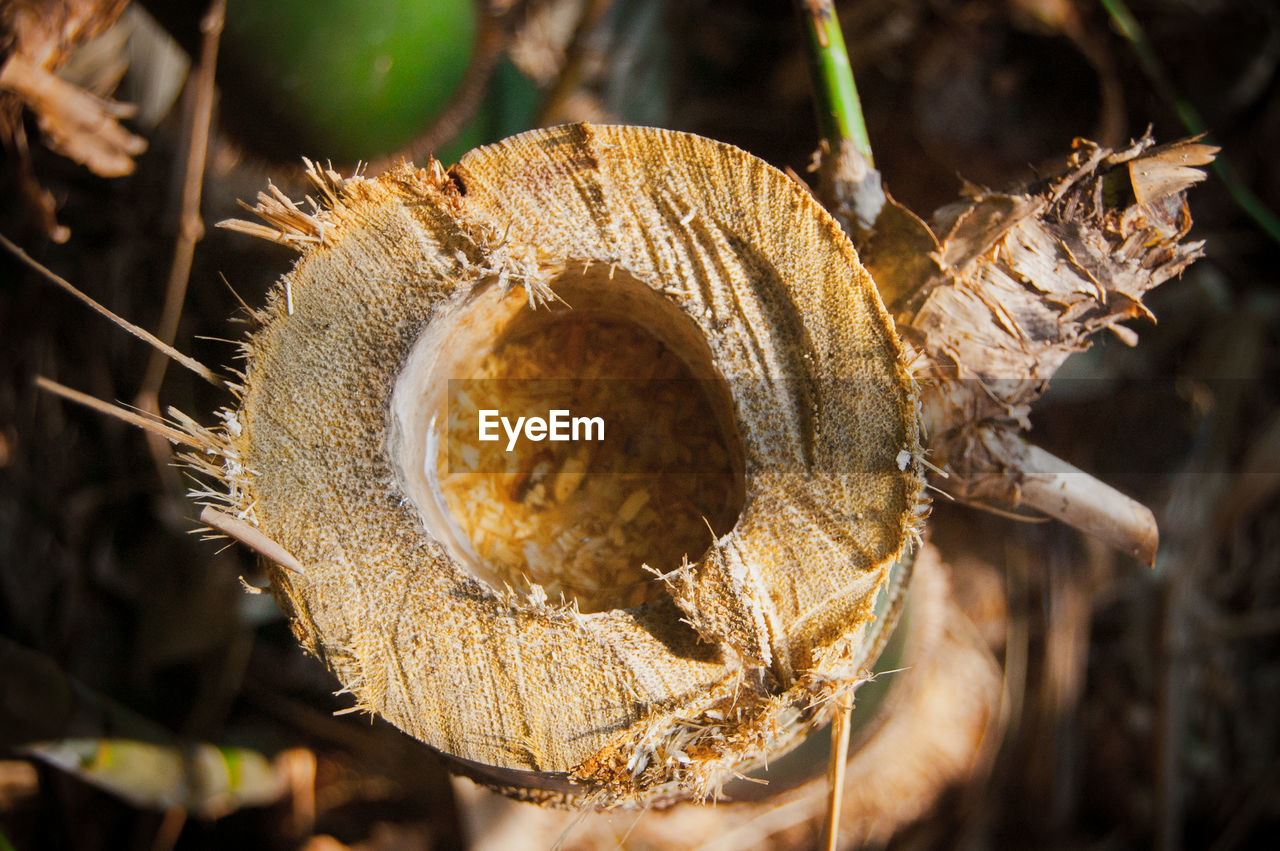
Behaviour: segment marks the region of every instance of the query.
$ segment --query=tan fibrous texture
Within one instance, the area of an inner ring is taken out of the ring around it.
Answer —
[[[880,847],[936,804],[949,788],[985,775],[1001,733],[1002,669],[950,585],[956,569],[943,563],[938,549],[927,543],[916,558],[907,610],[894,638],[903,645],[880,683],[890,690],[881,705],[856,705],[854,719],[864,719],[854,735],[842,802],[842,847]],[[820,757],[797,751],[770,766],[768,788],[743,783],[733,790],[739,799],[714,807],[676,807],[618,819],[606,814],[559,813],[517,806],[478,793],[468,784],[458,784],[473,847],[482,851],[520,846],[595,849],[638,848],[686,849],[789,848],[806,847],[798,835],[816,837],[828,811],[828,784]],[[985,623],[1003,635],[1004,623],[1000,616]],[[744,785],[759,790],[751,795]]]
[[[938,246],[942,265],[955,276],[950,282],[917,290],[903,307],[915,335],[961,378],[978,378],[990,391],[947,400],[963,410],[946,414],[934,427],[977,422],[997,416],[1023,420],[1051,377],[1070,354],[1087,347],[1090,335],[1108,328],[1128,343],[1136,343],[1136,334],[1120,323],[1137,318],[1153,318],[1143,303],[1144,294],[1183,270],[1203,252],[1201,242],[1180,243],[1191,226],[1184,190],[1205,176],[1196,166],[1212,160],[1211,146],[1193,143],[1151,151],[1149,139],[1119,153],[1089,145],[1076,150],[1068,171],[1038,190],[1019,194],[970,189],[971,198],[937,212],[934,226],[946,235]],[[1154,186],[1142,179],[1159,163],[1170,178]]]
[[[548,789],[604,807],[618,802],[712,794],[731,772],[779,750],[829,714],[830,697],[865,677],[864,645],[876,595],[922,516],[915,395],[889,317],[846,237],[806,192],[777,171],[737,149],[698,137],[659,130],[576,125],[530,132],[472,152],[452,169],[400,167],[370,180],[311,169],[322,197],[307,213],[277,192],[259,198],[264,225],[231,225],[301,249],[296,268],[276,287],[249,342],[240,407],[226,416],[227,505],[296,557],[305,574],[274,571],[273,583],[304,644],[327,663],[358,703],[500,785]],[[584,614],[531,589],[495,588],[476,579],[425,528],[393,459],[389,406],[396,380],[417,339],[484,286],[523,287],[533,311],[553,297],[557,278],[595,263],[626,271],[695,322],[729,388],[745,461],[745,504],[733,529],[660,580],[670,595],[637,607]]]
[[[1026,504],[1099,537],[1149,563],[1154,558],[1158,535],[1151,511],[1023,440],[1033,402],[1043,393],[1053,375],[1070,355],[1090,347],[1092,335],[1107,329],[1132,346],[1138,334],[1122,322],[1154,318],[1142,301],[1148,292],[1178,274],[1203,253],[1201,241],[1183,241],[1192,226],[1185,191],[1206,176],[1200,167],[1212,162],[1217,148],[1192,139],[1158,147],[1148,136],[1119,151],[1078,140],[1064,170],[1024,190],[1001,192],[968,185],[965,198],[936,211],[929,226],[894,201],[885,206],[863,253],[904,338],[916,352],[912,367],[922,384],[922,418],[933,460],[952,474],[941,486],[958,499],[1015,506]]]

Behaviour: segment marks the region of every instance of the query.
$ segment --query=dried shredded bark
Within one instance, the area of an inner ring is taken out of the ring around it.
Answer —
[[[897,319],[900,334],[917,350],[916,373],[922,384],[922,413],[935,463],[950,475],[943,486],[952,497],[973,502],[1031,506],[1151,563],[1159,537],[1150,511],[1066,463],[1024,442],[1019,433],[1029,428],[1030,407],[1068,356],[1089,347],[1094,333],[1108,329],[1129,345],[1136,345],[1137,333],[1122,323],[1135,318],[1155,319],[1142,302],[1146,293],[1183,270],[1202,254],[1202,242],[1183,242],[1192,224],[1184,191],[1205,176],[1198,167],[1211,163],[1217,148],[1192,139],[1157,148],[1149,136],[1118,152],[1078,139],[1065,171],[1023,191],[1003,193],[968,185],[963,200],[936,211],[932,229],[891,198],[861,252]]]
[[[86,167],[101,177],[117,177],[134,172],[134,158],[146,150],[147,141],[124,128],[118,120],[132,116],[136,108],[87,91],[58,77],[55,73],[76,47],[104,32],[120,17],[129,0],[65,0],[61,2],[18,0],[0,5],[0,144],[16,154],[20,189],[34,220],[54,242],[65,242],[70,232],[57,224],[52,197],[40,185],[30,164],[22,115],[25,109],[35,115],[46,145],[54,151]]]
[[[19,121],[18,114],[23,107],[33,110],[50,147],[107,178],[133,172],[133,157],[145,150],[147,142],[118,125],[117,119],[131,115],[134,107],[105,99],[57,78],[53,73],[77,46],[102,33],[115,22],[128,4],[127,0],[79,0],[55,3],[20,0],[0,9],[0,44],[6,59],[0,66],[0,134],[7,143],[13,139]]]
[[[0,68],[0,89],[14,94],[24,105],[35,113],[46,143],[51,149],[83,165],[102,177],[116,177],[132,173],[135,166],[133,158],[146,150],[146,141],[119,125],[118,119],[130,117],[136,112],[133,106],[97,96],[59,78],[21,54],[15,52]]]

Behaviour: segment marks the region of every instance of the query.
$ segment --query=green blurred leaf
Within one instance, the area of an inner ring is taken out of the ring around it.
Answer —
[[[124,739],[64,739],[31,745],[20,749],[25,754],[54,766],[142,808],[165,809],[180,807],[201,817],[216,818],[242,807],[266,805],[278,799],[284,790],[284,780],[266,757],[253,750],[198,744],[183,748]]]

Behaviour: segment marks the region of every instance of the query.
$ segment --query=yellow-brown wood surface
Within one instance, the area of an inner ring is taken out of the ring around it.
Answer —
[[[448,754],[476,763],[539,775],[506,774],[512,785],[556,786],[545,778],[571,779],[601,804],[646,793],[705,794],[736,766],[782,747],[824,717],[824,700],[861,675],[855,651],[888,568],[903,551],[921,494],[914,387],[902,363],[891,321],[846,237],[801,186],[739,149],[686,134],[648,129],[575,125],[527,133],[469,153],[454,169],[400,167],[373,179],[316,176],[327,202],[312,215],[266,200],[267,235],[304,250],[296,267],[277,287],[248,346],[245,388],[228,432],[230,503],[306,567],[302,576],[275,571],[275,587],[305,645],[325,661],[362,706]],[[678,307],[699,328],[729,389],[744,457],[746,502],[734,529],[665,580],[670,597],[634,608],[588,614],[478,581],[427,532],[395,465],[389,407],[396,381],[417,339],[487,284],[524,286],[532,301],[547,298],[559,278],[592,263],[623,270]]]

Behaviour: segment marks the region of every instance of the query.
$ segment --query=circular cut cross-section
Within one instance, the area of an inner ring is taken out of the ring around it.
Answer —
[[[576,125],[531,132],[470,152],[451,171],[403,167],[371,179],[315,175],[328,204],[314,217],[269,210],[281,240],[305,247],[296,267],[279,285],[248,348],[247,379],[230,446],[240,466],[230,499],[306,569],[303,575],[274,571],[274,586],[305,645],[323,659],[359,702],[489,782],[528,794],[585,796],[596,805],[709,793],[728,775],[785,748],[828,713],[866,667],[877,628],[874,604],[908,538],[921,496],[914,392],[886,312],[846,237],[800,185],[740,150],[695,136],[651,129]]]

